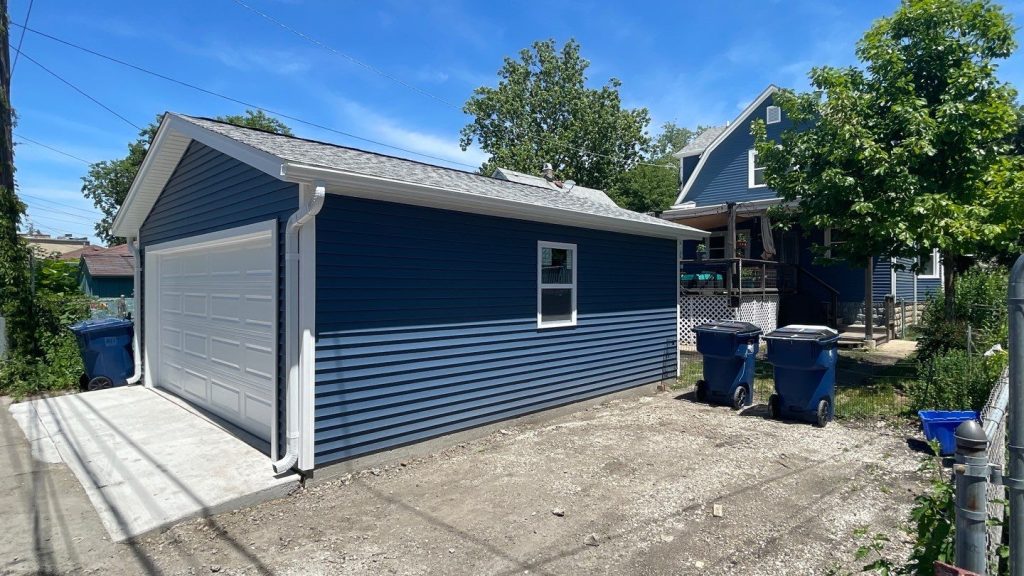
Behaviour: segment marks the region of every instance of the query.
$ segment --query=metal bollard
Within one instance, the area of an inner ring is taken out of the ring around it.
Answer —
[[[986,547],[987,491],[989,472],[989,464],[987,458],[988,440],[983,428],[978,422],[972,420],[960,424],[955,431],[956,444],[955,485],[956,526],[955,557],[957,567],[971,571],[983,576],[987,568]]]

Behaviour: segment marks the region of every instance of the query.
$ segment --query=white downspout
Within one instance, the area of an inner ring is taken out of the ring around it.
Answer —
[[[323,206],[326,194],[325,185],[317,183],[307,203],[299,208],[289,219],[286,226],[285,243],[286,266],[285,273],[285,309],[286,313],[285,332],[285,349],[286,381],[285,402],[286,452],[280,459],[272,463],[275,473],[284,473],[296,464],[299,454],[300,427],[299,342],[300,336],[299,313],[299,262],[298,237],[301,227],[315,217]]]
[[[137,237],[130,237],[127,239],[134,261],[133,292],[133,337],[132,341],[134,361],[134,372],[132,376],[127,379],[127,384],[131,385],[137,383],[141,380],[143,363],[140,342],[140,334],[141,322],[139,313],[141,309],[140,304],[141,298],[140,283],[140,272],[141,264],[140,254]]]

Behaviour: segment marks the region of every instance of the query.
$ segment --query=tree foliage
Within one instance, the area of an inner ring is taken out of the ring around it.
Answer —
[[[1018,125],[1014,90],[996,77],[997,62],[1009,56],[1015,48],[1014,31],[1008,16],[997,6],[984,0],[905,0],[894,14],[877,21],[858,43],[856,52],[863,68],[816,67],[809,73],[813,92],[800,94],[782,90],[774,98],[797,128],[783,133],[780,142],[768,141],[763,121],[754,124],[759,159],[766,167],[766,181],[783,199],[800,202],[797,217],[806,228],[840,227],[845,243],[831,246],[833,256],[859,264],[874,256],[912,257],[940,249],[946,269],[947,302],[952,305],[955,286],[955,264],[966,254],[983,255],[1015,248],[1021,228],[1022,196],[1021,157],[1010,154]]]
[[[103,215],[100,221],[95,224],[96,235],[109,245],[122,244],[124,239],[112,235],[110,230],[114,219],[126,197],[160,123],[162,117],[158,116],[155,122],[151,123],[142,130],[134,142],[129,143],[127,155],[122,158],[97,162],[91,165],[88,172],[83,178],[82,194],[91,200]],[[266,114],[261,110],[246,110],[244,114],[220,116],[218,120],[241,126],[273,132],[286,135],[292,135],[290,128],[281,121]]]
[[[671,155],[682,149],[708,126],[698,126],[695,130],[678,126],[671,121],[663,124],[661,133],[654,139],[646,152],[644,162],[620,174],[609,191],[612,198],[622,207],[640,212],[660,212],[669,208],[674,202],[679,192],[679,160]]]
[[[490,157],[481,167],[481,173],[490,174],[498,166],[536,175],[545,163],[551,163],[557,175],[563,179],[571,179],[584,186],[607,190],[611,188],[617,175],[633,167],[641,159],[650,142],[645,130],[650,120],[646,108],[623,109],[619,93],[620,81],[613,78],[600,88],[588,88],[586,72],[590,62],[581,57],[579,44],[573,40],[566,42],[559,51],[554,40],[533,42],[532,48],[520,50],[518,60],[507,56],[500,71],[498,87],[478,87],[462,109],[474,119],[462,129],[460,143],[465,151],[475,140]]]

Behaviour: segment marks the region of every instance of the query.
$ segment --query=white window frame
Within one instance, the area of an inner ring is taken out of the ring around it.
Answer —
[[[837,244],[841,244],[846,241],[842,241],[832,242],[832,236],[833,227],[829,227],[824,230],[824,243],[826,247],[826,253],[825,251],[826,258],[832,258],[831,248],[830,248],[833,243]]]
[[[536,294],[537,302],[537,327],[541,329],[577,326],[577,282],[579,262],[577,245],[573,244],[543,241],[538,241],[537,248],[537,290]],[[572,284],[545,284],[542,279],[543,271],[543,248],[570,250],[572,255]],[[571,293],[571,319],[545,322],[542,317],[542,292],[544,288],[551,289],[569,289]]]
[[[931,257],[934,263],[934,274],[924,274],[918,273],[917,277],[920,279],[942,279],[942,272],[941,258],[938,249],[933,249]],[[919,262],[920,264],[920,258],[918,258]]]
[[[748,152],[748,188],[754,189],[759,188],[766,188],[768,184],[755,184],[755,170],[757,153],[756,149],[750,149]],[[761,167],[762,172],[765,167]]]

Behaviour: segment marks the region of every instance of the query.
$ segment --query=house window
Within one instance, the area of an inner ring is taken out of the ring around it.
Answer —
[[[713,259],[721,259],[725,258],[725,238],[724,233],[717,233],[710,236],[708,240],[708,258]]]
[[[736,254],[728,255],[726,252],[726,232],[714,232],[708,239],[708,259],[719,259],[737,257],[750,258],[750,232],[747,230],[736,230]]]
[[[826,248],[826,258],[833,258],[831,246],[845,243],[841,230],[834,228],[826,228],[824,234],[824,241]]]
[[[752,149],[748,151],[748,188],[756,188],[765,187],[766,185],[764,178],[764,166],[757,163],[757,154],[756,150]]]
[[[570,326],[576,325],[577,311],[577,278],[576,245],[540,241],[538,245],[538,268],[537,319],[539,328]]]
[[[931,255],[923,259],[918,259],[920,263],[920,267],[918,271],[918,277],[928,279],[938,279],[941,275],[941,260],[938,249],[932,251]]]

